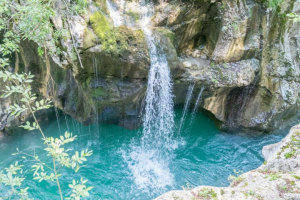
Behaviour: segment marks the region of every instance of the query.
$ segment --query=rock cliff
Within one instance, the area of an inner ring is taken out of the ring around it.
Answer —
[[[152,18],[153,30],[161,51],[166,54],[173,77],[175,104],[183,104],[188,85],[192,82],[196,83],[195,92],[204,87],[202,107],[213,114],[222,129],[235,129],[240,128],[264,131],[270,131],[280,126],[284,121],[298,114],[300,95],[298,89],[300,85],[299,48],[300,23],[288,17],[289,12],[299,14],[300,0],[285,0],[275,9],[268,9],[264,2],[256,0],[238,1],[225,0],[219,1],[214,0],[184,1],[171,0],[173,1],[156,1],[154,5],[155,11]],[[123,6],[119,0],[110,2],[124,17],[124,25],[114,26],[105,0],[89,0],[87,11],[84,15],[70,16],[68,21],[61,19],[60,10],[65,4],[56,1],[56,17],[52,20],[55,27],[69,30],[71,34],[60,42],[63,52],[58,56],[53,56],[48,59],[38,57],[37,46],[29,41],[22,41],[19,53],[12,58],[12,68],[16,71],[30,71],[37,77],[33,87],[39,94],[52,99],[55,105],[81,122],[90,123],[97,119],[134,128],[139,125],[150,63],[148,49],[143,33],[138,26],[141,13],[138,1],[126,1]],[[4,111],[8,101],[0,107],[1,127],[9,126],[6,119],[9,114]],[[197,95],[193,95],[194,102]],[[9,116],[8,121],[12,121]]]

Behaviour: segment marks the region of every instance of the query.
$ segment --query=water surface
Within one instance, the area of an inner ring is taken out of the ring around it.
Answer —
[[[227,177],[232,174],[234,169],[246,172],[258,167],[263,161],[261,150],[264,145],[280,141],[287,133],[286,129],[272,134],[254,135],[242,133],[225,133],[218,130],[211,119],[202,113],[197,113],[192,124],[191,121],[191,113],[187,113],[184,124],[173,140],[178,146],[163,160],[148,159],[152,152],[134,152],[133,143],[141,138],[141,130],[128,130],[116,125],[106,124],[101,124],[90,126],[84,126],[67,116],[59,114],[59,122],[61,131],[68,130],[79,136],[78,140],[70,146],[73,150],[88,148],[94,152],[84,167],[74,177],[71,170],[63,170],[61,181],[64,192],[73,178],[79,179],[82,177],[88,180],[88,184],[93,186],[90,199],[142,199],[146,200],[154,198],[167,191],[184,187],[191,187],[199,185],[225,186],[229,184]],[[38,132],[21,131],[0,142],[0,170],[18,160],[20,156],[10,156],[17,148],[27,153],[37,152],[43,160],[46,155]],[[22,162],[26,179],[24,186],[29,186],[29,195],[35,199],[59,199],[56,185],[45,182],[38,183],[31,179],[31,162]],[[57,136],[61,134],[58,127],[58,123],[55,116],[42,125],[47,136]],[[139,165],[131,163],[127,156],[130,152],[134,156],[138,156],[146,162]],[[175,125],[179,126],[182,110],[176,109]]]

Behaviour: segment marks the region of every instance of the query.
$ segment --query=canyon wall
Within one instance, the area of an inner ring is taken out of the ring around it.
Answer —
[[[183,104],[189,83],[195,83],[195,93],[204,87],[202,108],[212,113],[221,128],[227,130],[242,128],[263,131],[273,130],[298,113],[300,97],[300,64],[299,60],[300,22],[287,17],[289,13],[299,13],[300,0],[286,0],[276,9],[268,9],[265,3],[257,0],[237,1],[225,0],[221,1],[211,0],[192,1],[155,1],[155,12],[152,18],[153,32],[159,44],[159,50],[166,54],[173,78],[175,104]],[[141,14],[138,1],[127,1],[122,5],[121,1],[116,0],[110,3],[124,16],[124,24],[114,28],[105,0],[90,1],[85,15],[79,16],[70,16],[69,23],[62,19],[60,9],[65,5],[58,0],[56,4],[56,17],[52,20],[55,27],[70,30],[72,35],[60,42],[63,52],[58,56],[53,56],[47,59],[38,56],[37,45],[29,41],[21,41],[20,52],[12,58],[12,70],[30,72],[35,75],[34,89],[41,96],[52,99],[55,106],[83,123],[92,123],[98,120],[114,123],[130,128],[136,128],[140,123],[140,117],[143,110],[144,100],[150,63],[148,48],[143,33],[137,25]],[[1,100],[0,116],[4,116],[1,121],[0,129],[14,125],[13,119],[5,109],[11,100]],[[192,101],[196,101],[197,94],[194,94]],[[78,52],[77,56],[74,46]]]

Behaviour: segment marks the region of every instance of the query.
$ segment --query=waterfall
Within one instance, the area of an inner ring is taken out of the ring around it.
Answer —
[[[151,30],[149,27],[151,16],[149,13],[145,13],[141,21],[141,26],[145,34],[147,40],[150,56],[150,60],[151,64],[150,69],[148,76],[148,80],[146,96],[146,101],[145,112],[143,120],[143,134],[142,143],[144,146],[148,144],[149,140],[158,139],[157,143],[158,142],[164,142],[164,146],[165,145],[170,143],[169,139],[170,139],[173,132],[174,118],[173,104],[172,93],[172,83],[169,69],[167,60],[164,54],[158,50]],[[158,146],[163,144],[157,144]],[[163,141],[161,140],[163,137]]]
[[[145,108],[143,118],[143,127],[141,133],[142,135],[140,141],[134,141],[130,152],[123,152],[123,156],[128,165],[137,186],[145,191],[151,192],[156,189],[159,190],[173,184],[174,180],[173,174],[170,172],[169,161],[172,156],[172,152],[177,146],[177,145],[173,137],[174,129],[174,112],[173,107],[172,82],[168,63],[165,55],[159,47],[149,26],[151,25],[151,18],[153,11],[153,5],[149,4],[147,5],[142,5],[141,8],[142,16],[140,22],[140,26],[144,33],[148,46],[150,58],[150,69],[148,75],[148,80],[145,101]]]
[[[124,25],[124,19],[122,15],[119,11],[118,7],[112,2],[110,1],[112,0],[106,0],[106,4],[109,11],[110,16],[112,19],[115,27],[117,27],[123,25]],[[122,7],[123,6],[125,2],[123,1],[125,0],[122,0],[121,3]]]
[[[184,108],[180,122],[179,129],[178,128],[178,133],[180,133],[185,120],[185,117],[189,108],[190,103],[193,93],[193,91],[195,84],[194,82],[189,85],[186,97]]]
[[[196,113],[199,108],[200,103],[202,99],[202,94],[205,88],[203,87],[205,86],[201,87],[201,88],[198,95],[193,109],[192,112],[190,121],[189,126],[190,128],[193,124],[193,123]]]

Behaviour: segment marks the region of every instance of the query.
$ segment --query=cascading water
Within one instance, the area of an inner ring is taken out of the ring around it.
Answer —
[[[121,13],[120,13],[118,8],[113,4],[114,3],[109,0],[106,0],[107,9],[109,10],[109,13],[113,21],[115,27],[116,27],[120,26],[124,24],[124,18],[123,18]],[[124,4],[122,0],[121,5],[123,5]]]
[[[190,84],[188,90],[185,102],[183,113],[181,118],[180,123],[178,130],[178,133],[180,133],[185,120],[185,117],[187,112],[189,108],[190,102],[192,97],[195,84],[194,82]]]
[[[143,118],[143,124],[141,140],[132,142],[132,149],[128,152],[123,152],[123,156],[134,178],[134,180],[137,186],[145,191],[152,191],[156,189],[162,189],[173,184],[174,180],[173,174],[170,172],[169,161],[172,156],[172,152],[177,146],[173,137],[174,129],[174,116],[172,90],[172,82],[166,57],[162,51],[158,48],[150,26],[153,6],[145,4],[141,6],[141,10],[143,13],[140,21],[140,25],[145,35],[149,50],[151,64],[148,76],[148,82],[145,103],[145,110]]]
[[[154,140],[153,136],[159,140],[155,143],[159,146],[163,144],[157,144],[157,142],[161,142],[165,145],[170,143],[169,139],[172,137],[174,121],[173,103],[172,94],[172,83],[169,69],[167,60],[164,54],[158,50],[151,30],[149,27],[151,14],[147,13],[143,16],[141,22],[141,26],[146,36],[150,54],[150,59],[151,63],[150,70],[148,76],[148,82],[146,96],[146,104],[144,117],[143,122],[143,138],[142,145],[146,147],[150,140]],[[165,141],[160,141],[162,137]]]

